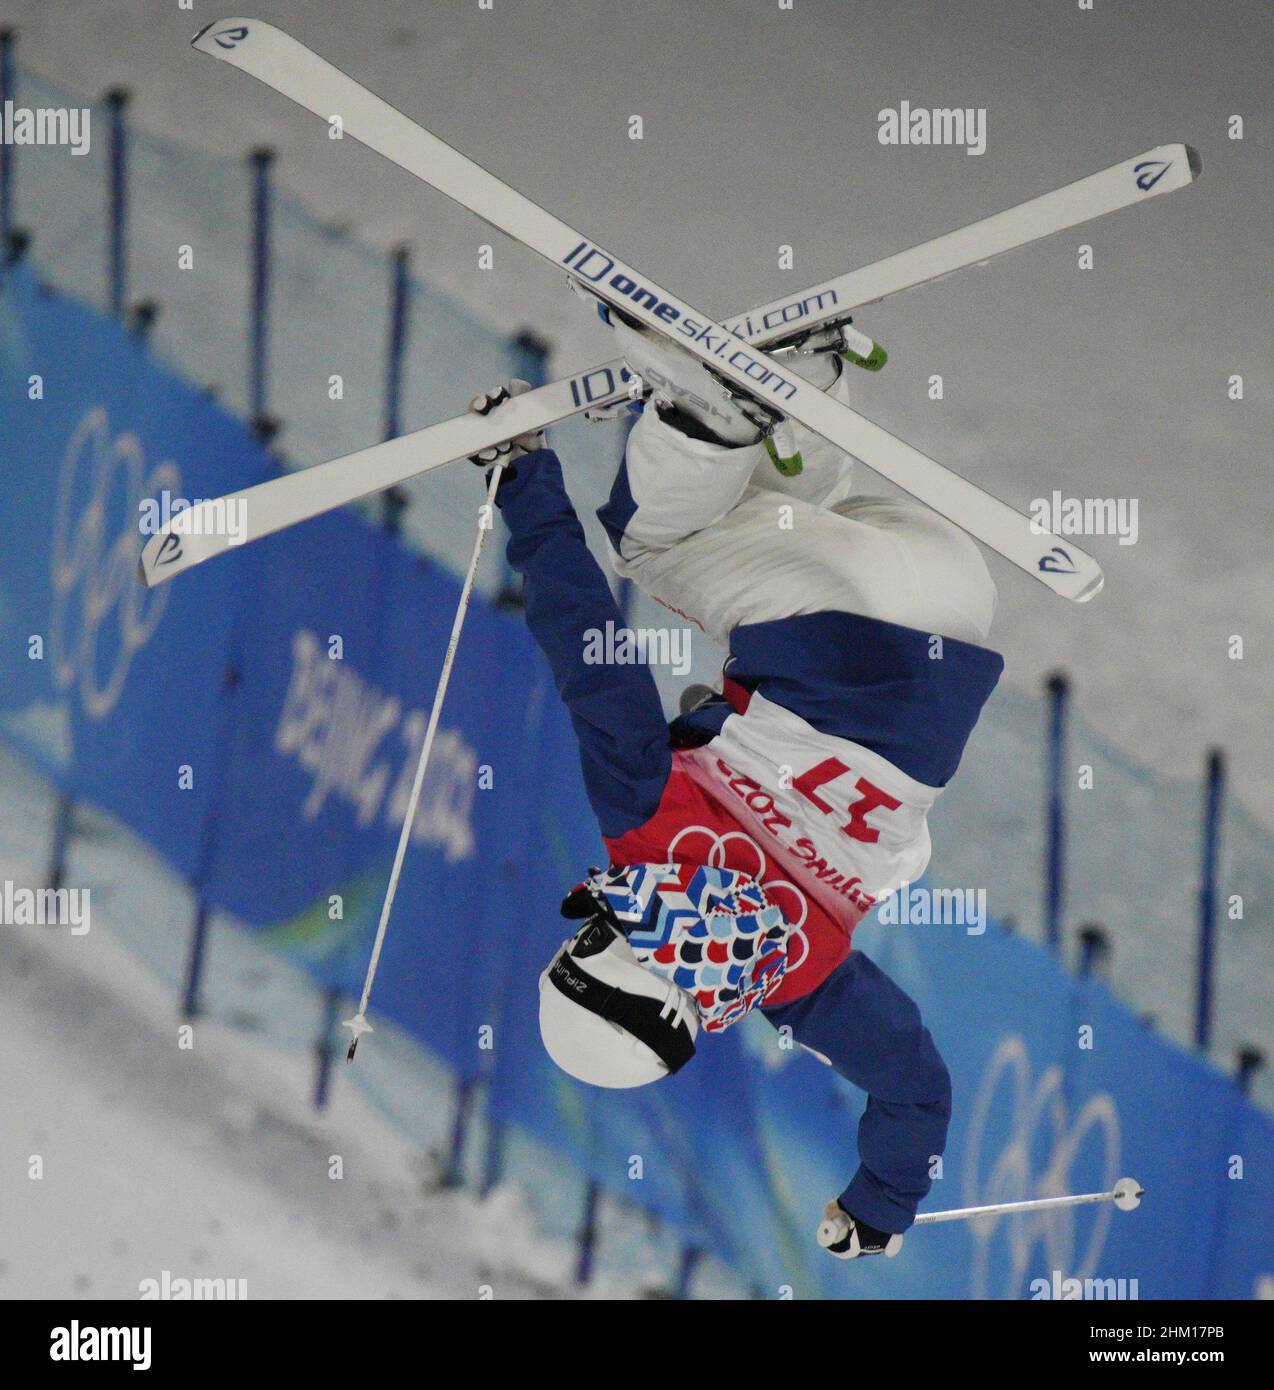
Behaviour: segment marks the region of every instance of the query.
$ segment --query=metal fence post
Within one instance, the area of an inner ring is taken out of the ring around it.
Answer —
[[[1221,750],[1214,748],[1208,753],[1202,831],[1202,854],[1199,905],[1197,963],[1197,989],[1195,1019],[1195,1047],[1206,1051],[1211,1040],[1216,894],[1216,879],[1219,851],[1221,812],[1224,789],[1224,760]]]
[[[399,244],[393,251],[391,257],[391,289],[383,438],[387,440],[396,437],[400,431],[400,415],[402,368],[408,327],[410,250],[406,244]]]
[[[383,439],[396,438],[400,431],[400,416],[403,364],[409,327],[410,285],[409,269],[411,252],[405,243],[394,248],[391,259],[391,281],[390,316],[387,355]],[[406,506],[406,495],[400,486],[388,488],[382,495],[382,521],[387,530],[394,534],[399,533],[402,514]]]
[[[269,304],[271,192],[270,172],[275,156],[273,150],[264,147],[251,151],[249,161],[252,172],[252,242],[249,376],[250,417],[259,434],[272,433],[266,414]]]
[[[343,992],[339,986],[329,985],[324,992],[323,1005],[319,1032],[315,1042],[316,1062],[316,1072],[313,1105],[318,1111],[325,1108],[330,1091],[333,1060],[340,1048],[336,1035]]]
[[[1049,701],[1049,722],[1046,758],[1046,834],[1044,908],[1045,940],[1053,951],[1060,949],[1064,888],[1064,761],[1066,718],[1070,684],[1064,674],[1055,671],[1045,682]]]
[[[196,901],[181,1009],[181,1017],[191,1020],[201,1012],[201,988],[210,913],[209,905],[199,896]]]
[[[151,334],[160,311],[158,303],[152,300],[146,300],[133,305],[129,315],[129,332],[144,346],[149,343]]]
[[[549,342],[527,327],[515,334],[510,345],[514,375],[527,381],[534,388],[544,385],[547,380],[547,361],[551,348]]]
[[[587,1284],[591,1279],[596,1255],[597,1237],[597,1225],[601,1192],[599,1184],[590,1178],[586,1188],[582,1218],[577,1240],[576,1283]]]
[[[75,828],[75,800],[71,793],[60,790],[55,811],[49,865],[46,875],[47,885],[55,891],[61,888],[65,880],[66,860]]]
[[[1083,979],[1100,976],[1109,954],[1109,941],[1103,928],[1095,924],[1085,924],[1079,931],[1080,952],[1078,966],[1078,975]]]
[[[129,95],[127,89],[118,86],[105,94],[109,125],[108,199],[108,311],[118,321],[123,319],[127,290],[127,135],[125,118]]]
[[[504,1167],[506,1134],[504,1124],[489,1123],[482,1175],[478,1188],[479,1196],[485,1199],[492,1192],[503,1176]]]
[[[443,1187],[455,1187],[462,1184],[464,1173],[464,1152],[468,1137],[470,1116],[476,1083],[476,1077],[460,1077],[457,1081],[452,1130],[446,1167],[440,1180]]]
[[[528,382],[533,389],[543,385],[547,382],[547,361],[551,348],[550,344],[528,327],[518,332],[509,343],[511,374]],[[520,609],[522,604],[520,587],[505,555],[505,548],[502,543],[497,549],[500,557],[501,575],[494,601],[497,607],[507,609]]]
[[[689,1299],[693,1277],[704,1252],[699,1247],[692,1245],[685,1245],[681,1252],[677,1280],[672,1296],[679,1301]]]
[[[1238,1053],[1238,1065],[1235,1070],[1234,1077],[1235,1084],[1244,1095],[1252,1095],[1252,1078],[1266,1063],[1266,1054],[1258,1047],[1240,1047]]]
[[[1235,1076],[1235,1082],[1244,1095],[1249,1095],[1253,1076],[1265,1066],[1265,1056],[1261,1049],[1248,1045],[1240,1048],[1237,1055],[1237,1066]]]

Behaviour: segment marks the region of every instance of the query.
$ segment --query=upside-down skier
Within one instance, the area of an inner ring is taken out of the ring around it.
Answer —
[[[922,874],[931,852],[925,816],[951,775],[1004,663],[985,643],[996,591],[977,546],[958,528],[911,500],[851,498],[853,459],[733,390],[685,355],[603,309],[631,369],[653,393],[632,432],[608,503],[599,511],[617,572],[729,649],[722,689],[668,724],[648,668],[586,661],[586,632],[624,623],[564,488],[560,463],[540,435],[523,437],[473,460],[507,465],[496,499],[510,532],[508,560],[524,577],[525,620],[549,662],[579,741],[583,779],[610,861],[568,894],[561,911],[582,924],[540,977],[540,1028],[549,1056],[574,1078],[604,1087],[636,1087],[676,1071],[691,1058],[699,1031],[720,1031],[754,1008],[868,1095],[858,1134],[860,1167],[827,1212],[845,1232],[833,1254],[895,1253],[930,1185],[931,1161],[943,1152],[951,1103],[949,1074],[914,1002],[850,942],[854,926],[883,897]],[[833,328],[788,348],[790,363],[811,382],[845,399],[840,334]],[[477,398],[472,408],[486,414],[509,397],[504,388]]]
[[[716,324],[437,138],[286,33],[261,21],[236,18],[208,23],[191,42],[198,51],[242,69],[325,120],[340,110],[346,132],[545,258],[602,300],[634,371],[654,390],[602,512],[617,570],[729,648],[721,691],[666,726],[649,671],[587,662],[584,635],[620,617],[566,495],[557,458],[527,431],[573,415],[614,394],[612,363],[543,387],[533,408],[508,420],[513,441],[448,422],[191,508],[142,547],[143,576],[152,587],[230,547],[216,520],[230,501],[252,500],[247,539],[264,536],[480,449],[475,462],[502,465],[494,484],[511,531],[510,560],[525,576],[527,621],[549,660],[580,741],[582,774],[611,862],[571,892],[562,911],[584,923],[541,976],[541,1031],[548,1052],[570,1074],[600,1086],[638,1086],[682,1067],[700,1030],[719,1031],[755,1007],[869,1094],[859,1133],[860,1168],[820,1226],[819,1240],[840,1256],[896,1251],[929,1185],[928,1160],[942,1151],[950,1107],[949,1076],[912,1002],[861,954],[849,952],[853,927],[880,898],[921,873],[930,855],[926,813],[953,774],[1003,661],[986,647],[995,593],[976,546],[958,527],[913,502],[849,498],[852,461],[798,424],[804,419],[1064,598],[1087,602],[1103,584],[1098,563],[845,406],[839,357],[872,367],[875,344],[839,334],[833,317],[1193,182],[1202,166],[1193,147],[1169,143],[724,324]],[[388,885],[348,1054],[371,1028],[365,1014],[486,529],[484,517],[461,594]],[[1121,1179],[1121,1190],[1034,1203],[1047,1206],[1105,1200],[1136,1206],[1137,1184]],[[816,391],[779,372],[767,355],[787,350]],[[791,422],[725,383],[781,401]],[[484,415],[509,397],[504,388],[473,403]],[[775,341],[800,319],[805,340]]]

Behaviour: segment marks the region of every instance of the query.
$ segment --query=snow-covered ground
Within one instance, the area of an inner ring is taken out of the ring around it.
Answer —
[[[28,929],[39,941],[5,940],[3,1011],[12,1042],[5,1059],[2,1137],[4,1257],[0,1269],[0,1296],[137,1298],[144,1279],[244,1279],[249,1298],[477,1297],[484,1283],[504,1298],[552,1293],[566,1281],[570,1248],[527,1240],[530,1223],[511,1192],[483,1204],[462,1192],[430,1192],[428,1167],[354,1089],[340,1088],[330,1113],[317,1120],[308,1109],[306,1063],[214,1022],[195,1025],[193,1049],[181,1051],[171,995],[100,926],[80,941],[44,928]],[[44,1169],[38,1181],[20,1176],[37,1157]],[[334,1154],[345,1166],[339,1181],[328,1176]]]
[[[578,1213],[578,1184],[501,1185],[487,1198],[440,1183],[451,1115],[448,1086],[385,1027],[348,1075],[339,1066],[325,1111],[311,1107],[317,1003],[305,982],[231,926],[220,923],[211,937],[205,1010],[183,1047],[174,986],[185,954],[183,891],[132,838],[103,818],[83,816],[71,866],[71,882],[91,886],[91,927],[85,935],[52,926],[0,928],[0,1011],[8,1040],[0,1066],[0,1298],[138,1298],[144,1280],[245,1280],[248,1298],[617,1298],[667,1290],[677,1257],[629,1213],[611,1208],[602,1215],[597,1276],[585,1289],[574,1283],[575,1245],[565,1237]],[[0,881],[43,882],[53,801],[48,788],[0,744]],[[701,1297],[733,1288],[711,1264],[695,1287]],[[534,1164],[513,1162],[519,1174],[534,1174]]]

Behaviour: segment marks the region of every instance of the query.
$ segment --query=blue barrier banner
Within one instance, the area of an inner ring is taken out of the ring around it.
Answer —
[[[199,871],[205,824],[214,798],[224,717],[223,686],[231,631],[245,596],[227,569],[210,566],[189,576],[193,583],[146,591],[136,577],[141,499],[167,492],[173,499],[215,496],[268,477],[270,467],[241,424],[209,398],[161,369],[118,325],[81,305],[44,290],[29,267],[9,270],[0,286],[0,447],[3,451],[5,542],[0,574],[0,617],[5,643],[0,682],[0,730],[70,792],[109,808],[191,878]]]
[[[908,1238],[925,1257],[905,1272],[892,1260],[876,1273],[878,1292],[910,1296],[1022,1298],[1053,1296],[1063,1278],[1109,1281],[1096,1296],[1146,1298],[1258,1297],[1274,1266],[1274,1201],[1270,1201],[1274,1122],[1255,1111],[1231,1083],[1138,1020],[1099,983],[1075,980],[1041,949],[993,926],[973,937],[957,927],[923,927],[905,931],[872,923],[855,940],[916,998],[953,1074],[955,1112],[942,1174],[925,1206],[932,1209],[1010,1201],[1055,1194],[1109,1190],[1120,1176],[1132,1176],[1148,1193],[1138,1210],[1123,1214],[1108,1204],[1017,1217],[938,1225]]]
[[[224,804],[208,886],[214,900],[305,957],[319,977],[358,993],[459,593],[457,584],[355,517],[340,514],[263,541],[253,612],[236,639],[234,717],[226,760]],[[533,913],[552,915],[555,898],[541,883],[528,829],[537,791],[529,770],[546,704],[541,661],[519,621],[476,599],[470,609],[421,799],[377,984],[376,1007],[467,1075],[482,1069],[490,1049],[479,1030],[493,1027],[506,971],[534,930]],[[472,487],[475,524],[482,490],[463,473],[456,483]]]
[[[461,1078],[484,1080],[487,1119],[532,1134],[607,1193],[667,1220],[691,1246],[714,1252],[761,1296],[1002,1298],[1255,1296],[1274,1279],[1274,1125],[1213,1070],[1156,1035],[1098,984],[1075,980],[1041,949],[998,929],[862,924],[854,940],[916,998],[954,1077],[955,1116],[928,1210],[1110,1188],[1123,1175],[1147,1186],[1142,1208],[1126,1215],[1109,1205],[916,1229],[898,1259],[838,1263],[813,1238],[824,1203],[844,1188],[856,1165],[854,1133],[865,1099],[809,1055],[793,1050],[756,1014],[722,1037],[703,1037],[695,1062],[671,1080],[630,1093],[580,1087],[554,1068],[537,1039],[538,976],[568,931],[557,904],[603,851],[580,784],[576,745],[543,663],[518,618],[473,601],[379,972],[371,1018],[392,1021]],[[68,790],[115,813],[268,947],[288,953],[319,982],[358,994],[457,598],[457,583],[351,513],[334,513],[198,568],[149,594],[136,580],[138,503],[153,496],[212,497],[269,476],[270,460],[237,420],[156,364],[111,322],[45,291],[21,268],[0,286],[0,414],[7,541],[0,555],[0,730]],[[475,526],[481,489],[461,471],[455,484],[471,489]]]

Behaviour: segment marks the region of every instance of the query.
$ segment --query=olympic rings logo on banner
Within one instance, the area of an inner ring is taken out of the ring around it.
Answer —
[[[1120,1127],[1115,1101],[1106,1091],[1090,1097],[1072,1121],[1062,1089],[1063,1071],[1057,1064],[1047,1067],[1032,1088],[1030,1063],[1025,1042],[1018,1036],[1008,1036],[1000,1043],[988,1066],[972,1109],[967,1142],[963,1205],[974,1206],[1065,1195],[1075,1190],[1070,1171],[1090,1134],[1097,1133],[1102,1150],[1101,1191],[1111,1190],[1118,1178],[1120,1162]],[[992,1239],[1004,1221],[1010,1262],[999,1298],[1019,1298],[1036,1248],[1042,1246],[1047,1269],[1081,1281],[1094,1276],[1114,1212],[1110,1202],[1095,1207],[1093,1225],[1081,1257],[1076,1250],[1076,1207],[1005,1216],[992,1214],[966,1222],[975,1248],[971,1271],[971,1296],[980,1300],[989,1296]],[[985,1150],[992,1106],[1006,1081],[1010,1089],[1011,1115],[1006,1143],[993,1161]],[[1031,1174],[1035,1155],[1041,1151],[1041,1136],[1047,1156],[1039,1173]]]
[[[132,431],[112,436],[105,408],[95,407],[84,416],[68,440],[59,468],[54,520],[50,577],[53,591],[50,633],[54,685],[60,693],[77,686],[81,710],[90,720],[101,721],[114,709],[123,690],[134,655],[151,639],[166,605],[168,590],[148,592],[137,575],[142,539],[138,522],[140,501],[166,487],[179,492],[180,476],[175,464],[166,460],[146,474],[142,443]]]

